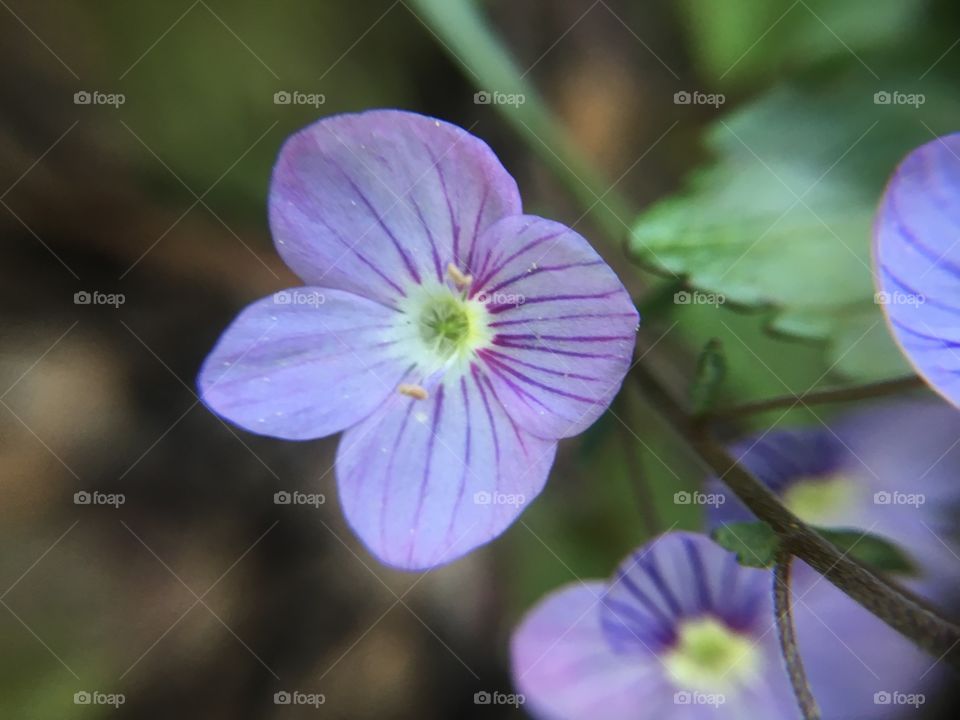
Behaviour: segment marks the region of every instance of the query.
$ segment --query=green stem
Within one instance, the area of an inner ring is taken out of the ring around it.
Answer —
[[[774,569],[773,591],[775,616],[781,648],[793,689],[804,720],[820,720],[821,714],[807,678],[797,642],[792,611],[791,594],[791,573],[792,557],[789,553],[781,552],[778,557]]]

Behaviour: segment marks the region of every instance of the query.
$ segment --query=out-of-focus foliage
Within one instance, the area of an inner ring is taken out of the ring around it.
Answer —
[[[846,58],[849,53],[888,48],[915,23],[927,4],[922,0],[845,0],[841,2],[834,0],[686,0],[681,4],[691,30],[690,48],[702,74],[714,83],[735,86],[775,77],[786,71],[832,58]]]

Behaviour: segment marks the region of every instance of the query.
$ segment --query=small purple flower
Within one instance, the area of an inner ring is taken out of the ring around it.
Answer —
[[[512,639],[512,670],[517,690],[525,695],[527,709],[537,718],[555,720],[668,720],[706,718],[725,720],[796,718],[795,702],[779,656],[777,633],[772,630],[771,573],[738,565],[734,557],[702,535],[676,532],[659,537],[629,556],[609,583],[593,582],[568,586],[547,597],[524,618]]]
[[[269,203],[271,228],[280,255],[307,285],[251,303],[229,327],[207,359],[198,379],[203,401],[217,413],[252,432],[299,441],[345,431],[335,460],[339,494],[348,521],[370,550],[386,563],[403,568],[426,568],[450,561],[499,535],[543,488],[559,439],[580,433],[602,414],[618,390],[632,354],[639,317],[623,285],[583,237],[559,223],[523,214],[516,184],[486,144],[454,125],[412,113],[386,110],[327,118],[293,135],[283,147],[274,171]]]
[[[938,602],[957,601],[956,578],[960,570],[960,561],[952,527],[960,502],[960,487],[955,479],[960,475],[960,417],[954,408],[941,402],[912,401],[883,404],[854,412],[825,426],[771,432],[733,444],[730,452],[760,480],[773,490],[796,515],[812,525],[838,529],[858,529],[892,541],[907,554],[917,573],[900,579],[902,583]],[[711,492],[721,494],[726,501],[709,509],[710,526],[756,519],[719,481],[711,480]]]
[[[917,371],[930,385],[955,405],[960,405],[960,132],[937,139],[915,150],[903,161],[890,181],[876,216],[874,235],[874,255],[878,302],[882,303],[894,336]]]
[[[512,639],[512,670],[516,687],[525,697],[527,711],[540,720],[711,720],[799,720],[800,715],[782,661],[772,607],[772,572],[740,566],[733,556],[702,535],[678,532],[663,535],[633,553],[608,583],[594,582],[571,585],[552,594],[526,615]],[[824,719],[854,718],[865,720],[900,717],[906,701],[916,697],[934,661],[811,570],[802,566],[791,589],[799,648]]]

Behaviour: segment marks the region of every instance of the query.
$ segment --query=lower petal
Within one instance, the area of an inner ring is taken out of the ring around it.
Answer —
[[[472,373],[430,388],[427,399],[416,399],[394,394],[379,411],[346,432],[339,447],[336,464],[339,492],[347,520],[367,546],[381,561],[405,569],[427,568],[449,562],[501,534],[542,489],[554,458],[557,444],[526,434],[504,411],[496,388],[478,373]]]

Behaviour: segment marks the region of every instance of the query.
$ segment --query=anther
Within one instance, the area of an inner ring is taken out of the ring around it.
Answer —
[[[429,397],[427,390],[420,385],[412,384],[400,384],[397,389],[399,393],[417,400],[425,400]]]
[[[462,290],[470,286],[473,281],[473,276],[464,274],[453,262],[448,264],[447,273],[458,289]]]

